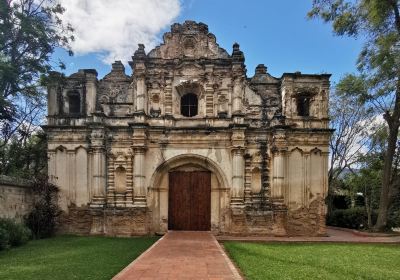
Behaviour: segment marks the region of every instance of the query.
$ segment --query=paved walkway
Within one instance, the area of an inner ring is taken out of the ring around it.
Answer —
[[[215,238],[210,232],[170,231],[148,250],[113,278],[113,280],[155,279],[159,280],[168,279],[172,279],[176,280],[183,279],[212,279],[216,280],[229,279],[242,279],[240,275]],[[328,228],[328,237],[247,237],[217,236],[218,240],[222,241],[235,240],[239,241],[270,242],[335,242],[358,243],[395,243],[400,244],[400,236],[380,235],[368,235],[350,231]]]
[[[183,279],[194,279],[199,280],[203,279],[224,280],[242,279],[240,275],[215,238],[210,232],[196,232],[170,231],[148,250],[113,278],[113,280],[154,279],[160,280],[165,279],[172,279],[176,280]]]
[[[233,241],[266,242],[326,242],[361,243],[395,243],[400,244],[400,235],[395,236],[385,235],[380,235],[373,236],[373,234],[369,235],[364,235],[360,233],[350,231],[336,229],[332,228],[327,229],[328,236],[324,237],[284,237],[264,236],[256,237],[258,236],[250,237],[221,236],[217,236],[218,241]]]

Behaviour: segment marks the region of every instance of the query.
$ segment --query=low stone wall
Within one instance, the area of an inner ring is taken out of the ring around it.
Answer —
[[[31,188],[31,183],[30,181],[2,175],[0,175],[0,218],[12,218],[17,220],[22,221],[23,217],[32,209],[33,201],[33,196]]]
[[[127,208],[123,209],[113,208],[104,208],[94,209],[96,208],[70,206],[68,213],[63,213],[60,217],[58,229],[60,233],[69,233],[83,235],[91,235],[124,236],[139,236],[149,234],[150,220],[149,212],[147,208]]]

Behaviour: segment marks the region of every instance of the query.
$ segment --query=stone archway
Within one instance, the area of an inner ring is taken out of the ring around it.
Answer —
[[[227,226],[224,221],[228,220],[226,216],[229,208],[230,194],[225,174],[217,164],[208,158],[199,155],[191,154],[185,154],[170,158],[157,167],[151,179],[148,195],[148,205],[152,214],[151,231],[162,233],[168,231],[169,201],[169,176],[170,172],[209,172],[211,183],[211,203],[210,216],[211,231],[215,233],[223,232]]]

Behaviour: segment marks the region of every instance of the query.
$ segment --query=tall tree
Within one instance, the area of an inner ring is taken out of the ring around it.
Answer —
[[[374,130],[375,123],[374,121],[375,117],[373,112],[367,105],[360,103],[357,97],[346,95],[334,90],[333,90],[330,97],[330,110],[331,125],[334,130],[329,142],[330,148],[330,166],[328,172],[328,195],[327,199],[328,211],[329,215],[333,209],[333,201],[335,189],[342,187],[342,176],[344,171],[353,171],[354,166],[358,166],[360,161],[360,156],[368,152],[368,144],[370,137]]]
[[[0,135],[2,140],[0,146],[6,145],[11,138],[17,137],[22,141],[28,137],[43,117],[44,107],[44,93],[41,82],[53,67],[62,65],[51,60],[51,56],[57,46],[69,49],[69,42],[73,39],[71,26],[62,22],[59,16],[64,12],[64,8],[56,0],[0,0]]]
[[[341,82],[341,88],[345,91],[358,96],[362,101],[371,103],[378,112],[382,113],[388,127],[388,135],[382,175],[382,185],[380,197],[378,217],[375,227],[376,230],[384,230],[387,225],[388,210],[392,201],[393,178],[393,166],[400,123],[400,13],[398,0],[313,0],[313,7],[308,16],[321,18],[326,22],[332,22],[334,33],[340,36],[349,36],[363,39],[365,43],[358,60],[358,67],[360,75],[348,75]]]
[[[367,106],[360,103],[356,97],[343,94],[334,90],[330,97],[330,110],[331,125],[335,130],[330,140],[330,150],[331,154],[330,161],[330,167],[328,173],[329,182],[336,180],[345,169],[350,169],[358,164],[360,155],[367,153],[368,149],[367,145],[371,136],[376,128],[375,120],[375,116],[372,110]]]

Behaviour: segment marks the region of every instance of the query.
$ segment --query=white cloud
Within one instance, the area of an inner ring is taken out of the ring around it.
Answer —
[[[60,0],[61,4],[66,8],[63,18],[64,22],[69,22],[75,29],[74,35],[76,40],[72,43],[72,48],[77,55],[98,52],[104,54],[102,61],[109,63],[117,60],[128,61],[137,48],[137,44],[141,43],[145,44],[147,52],[153,48],[159,40],[157,36],[162,29],[170,25],[179,14],[181,10],[181,4],[180,0]]]

